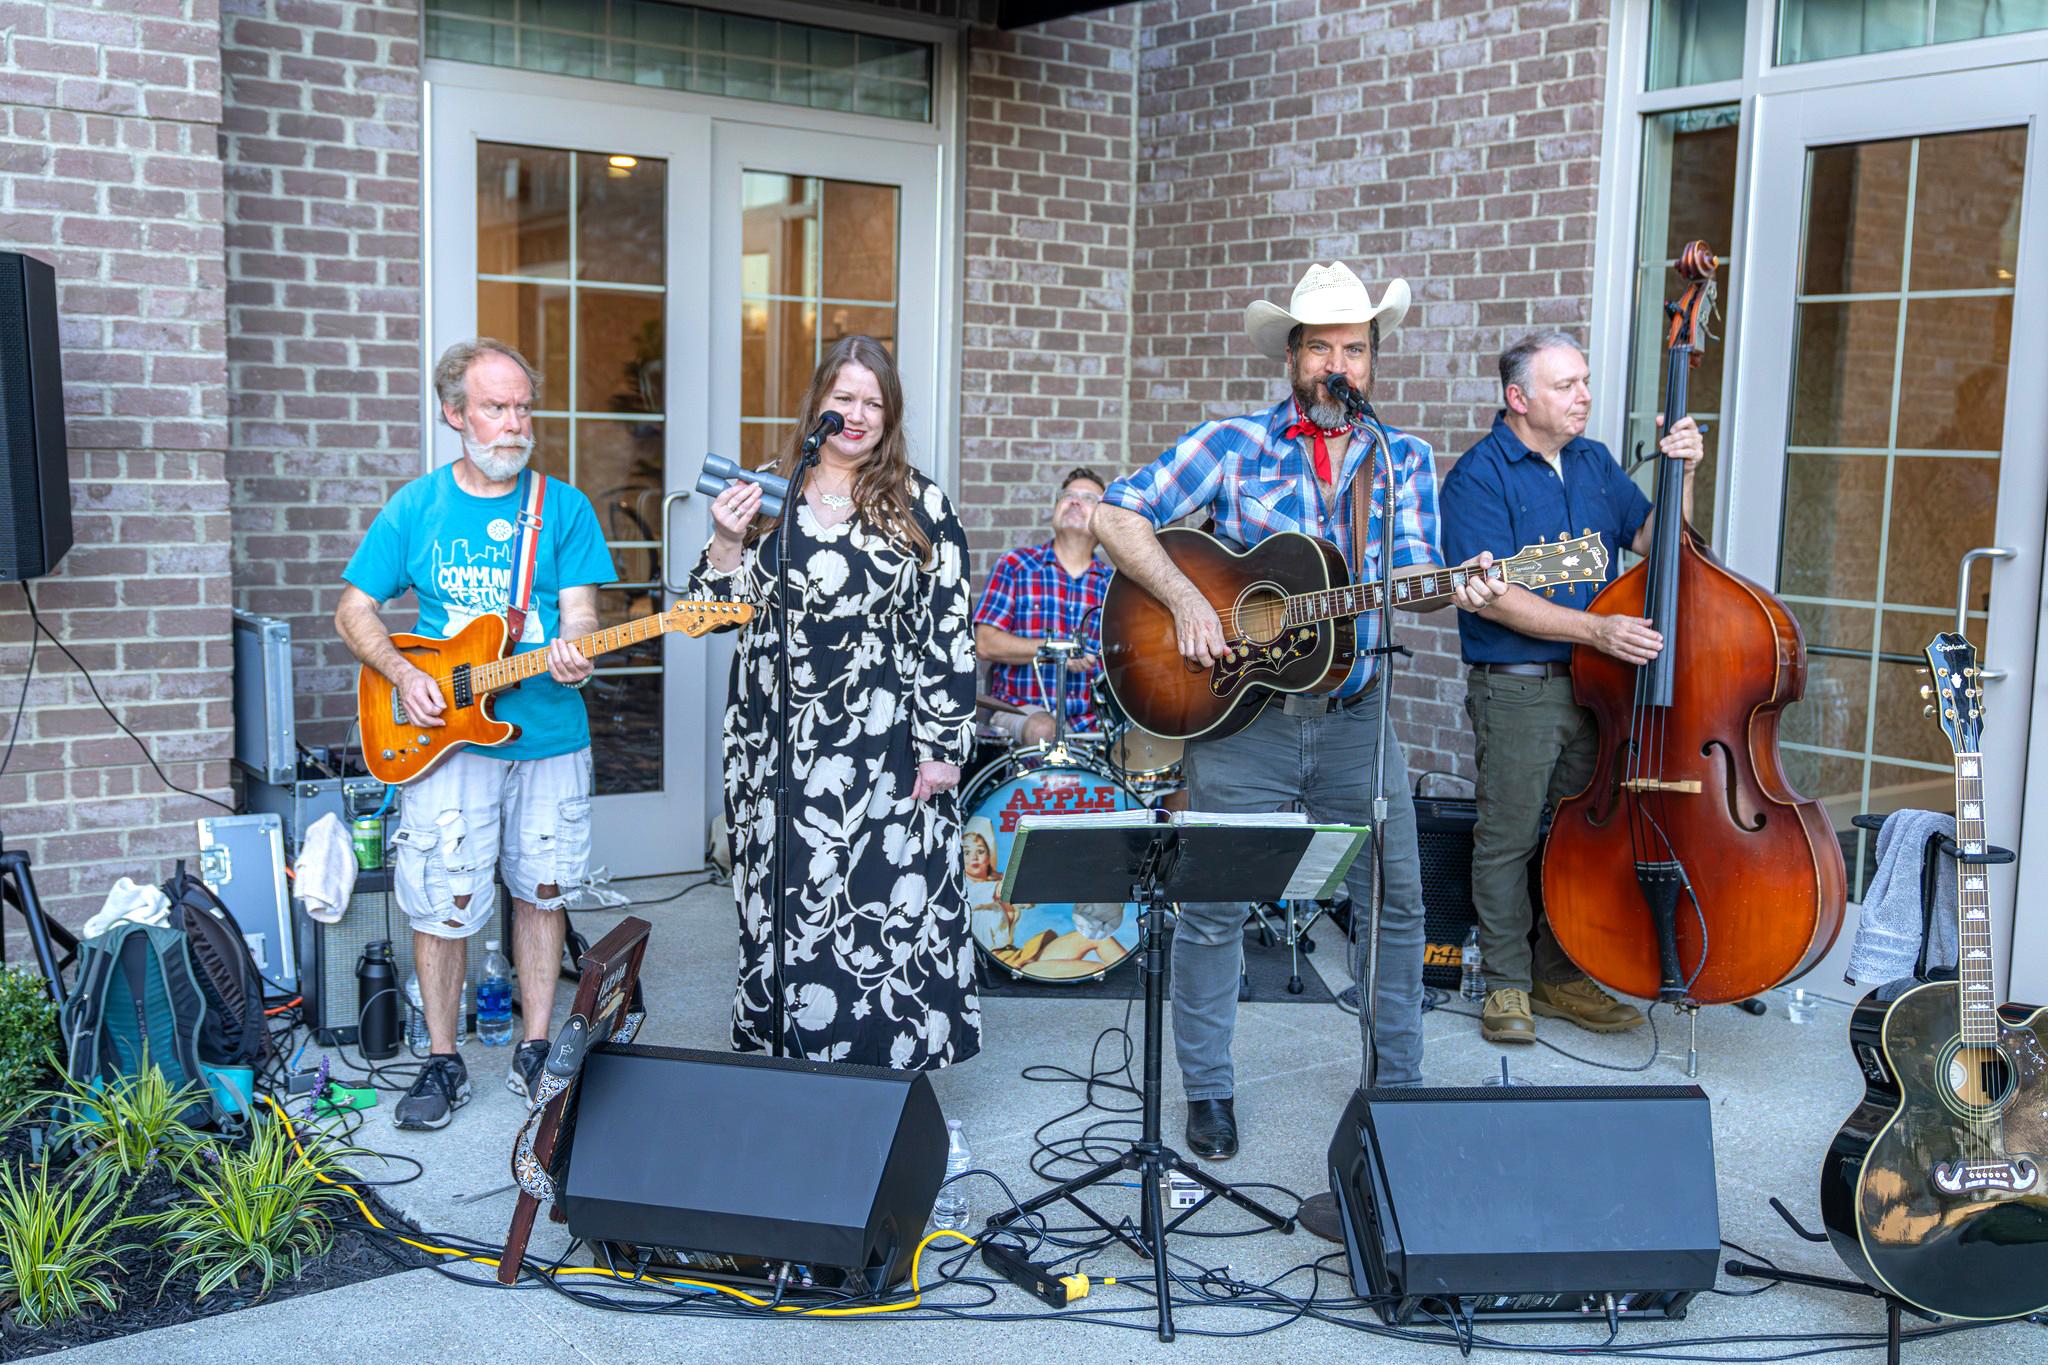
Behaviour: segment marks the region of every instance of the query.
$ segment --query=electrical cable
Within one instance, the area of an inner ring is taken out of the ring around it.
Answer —
[[[4,754],[0,754],[0,776],[4,776],[21,733],[25,702],[32,683],[40,637],[40,632],[32,627],[29,633],[29,652],[12,724]],[[24,580],[21,584],[25,597],[29,591],[28,582]]]

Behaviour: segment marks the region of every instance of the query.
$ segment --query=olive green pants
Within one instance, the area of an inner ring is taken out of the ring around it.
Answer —
[[[1555,941],[1546,920],[1536,916],[1529,892],[1530,860],[1538,846],[1544,808],[1580,791],[1590,779],[1597,755],[1597,734],[1592,713],[1574,703],[1570,677],[1540,678],[1486,672],[1469,669],[1466,709],[1475,731],[1477,769],[1477,820],[1473,843],[1472,892],[1488,989],[1529,989],[1533,978],[1560,984],[1582,975]],[[1531,924],[1536,931],[1532,965]]]

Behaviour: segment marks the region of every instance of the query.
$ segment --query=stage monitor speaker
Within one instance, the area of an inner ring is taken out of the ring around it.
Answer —
[[[73,543],[69,472],[60,364],[55,273],[49,264],[17,252],[0,251],[0,581],[22,581],[50,573]]]
[[[655,1262],[725,1279],[766,1285],[785,1272],[794,1286],[875,1294],[906,1278],[945,1172],[948,1133],[929,1079],[922,1073],[728,1053],[635,1045],[594,1049],[583,1063],[558,1201],[572,1236],[596,1243],[628,1244]]]
[[[1689,1298],[1716,1282],[1719,1230],[1709,1099],[1695,1086],[1394,1089],[1359,1091],[1347,1108],[1328,1152],[1355,1291],[1392,1324],[1424,1317],[1576,1321],[1641,1317],[1682,1317]]]

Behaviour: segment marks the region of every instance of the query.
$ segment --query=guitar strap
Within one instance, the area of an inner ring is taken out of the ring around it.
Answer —
[[[1352,572],[1355,580],[1362,574],[1368,542],[1367,535],[1369,524],[1369,490],[1376,482],[1379,465],[1379,452],[1374,445],[1368,452],[1368,458],[1355,473],[1352,482]]]
[[[506,614],[508,629],[508,652],[522,642],[535,574],[547,478],[529,468],[520,474],[521,505],[517,516],[513,546],[513,573]]]

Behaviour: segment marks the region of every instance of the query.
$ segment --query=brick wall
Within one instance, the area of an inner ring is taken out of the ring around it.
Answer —
[[[301,742],[340,742],[352,721],[354,663],[331,625],[343,567],[369,524],[397,486],[420,472],[421,318],[419,7],[415,0],[227,0],[221,51],[226,84],[222,126],[226,195],[232,503],[236,606],[291,621]]]
[[[966,202],[959,499],[978,572],[1013,545],[1046,538],[1056,480],[1069,467],[1086,463],[1111,474],[1124,468],[1132,318],[1134,146],[1138,6],[1129,5],[1010,33],[976,30],[967,36]]]
[[[1589,314],[1607,11],[1604,0],[1538,0],[1488,6],[1483,0],[1405,0],[1361,6],[1344,0],[1151,0],[1143,6],[1139,73],[1137,243],[1131,430],[1134,463],[1204,417],[1267,405],[1284,393],[1278,365],[1255,355],[1242,334],[1241,309],[1254,296],[1283,302],[1309,260],[1347,260],[1378,290],[1393,275],[1410,280],[1416,305],[1385,347],[1375,403],[1383,418],[1432,442],[1442,470],[1486,428],[1498,403],[1495,357],[1506,340],[1540,323],[1583,329]],[[1405,621],[1404,641],[1417,649],[1394,714],[1414,768],[1470,766],[1455,626],[1448,613]]]
[[[0,15],[0,246],[48,260],[57,270],[76,545],[53,574],[31,585],[44,622],[91,671],[101,694],[153,752],[172,783],[217,797],[227,796],[231,722],[223,301],[218,20],[216,0],[4,0]],[[0,787],[0,833],[29,853],[43,899],[72,924],[97,907],[114,877],[161,880],[171,855],[197,849],[191,821],[215,808],[167,789],[94,699],[84,678],[46,641],[37,653],[20,731]],[[19,588],[0,588],[0,732],[10,728],[29,652],[29,623]]]

